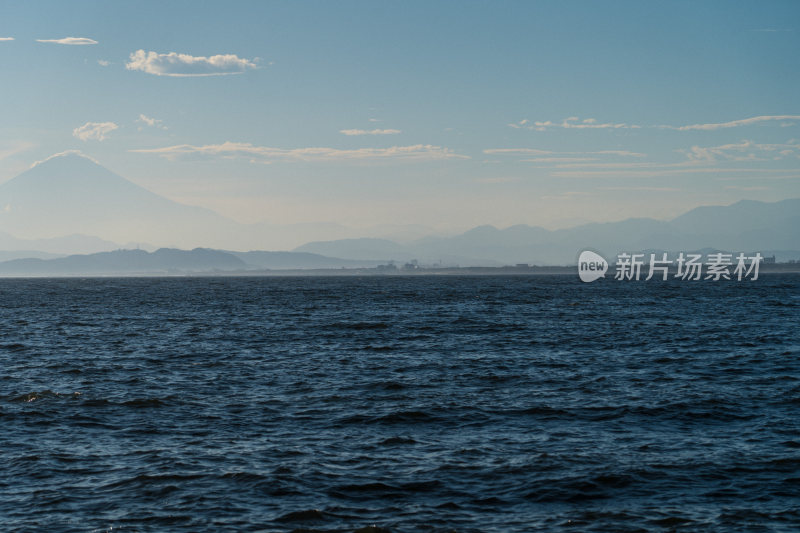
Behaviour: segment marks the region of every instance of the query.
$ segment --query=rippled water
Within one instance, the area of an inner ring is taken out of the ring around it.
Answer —
[[[800,521],[800,276],[765,275],[756,282],[597,282],[586,286],[572,277],[439,277],[0,280],[0,520],[3,531],[352,531],[372,525],[392,531],[798,531]]]

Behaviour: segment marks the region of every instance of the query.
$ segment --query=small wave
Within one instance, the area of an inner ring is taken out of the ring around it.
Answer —
[[[381,445],[392,446],[390,445],[409,444],[416,444],[417,441],[410,437],[402,437],[396,436],[398,437],[391,437],[384,440],[379,443]]]
[[[32,392],[16,396],[10,398],[10,401],[15,402],[31,402],[54,398],[76,398],[81,396],[82,392],[64,393],[58,393],[48,389],[47,390],[36,392]]]
[[[0,345],[0,348],[11,351],[12,352],[18,352],[23,351],[27,349],[27,346],[23,344],[19,343],[8,343],[10,344],[6,344]]]
[[[283,522],[317,522],[325,519],[325,514],[321,511],[317,509],[309,509],[311,510],[296,511],[285,514],[276,519],[276,521]]]
[[[376,525],[370,525],[358,529],[353,532],[356,533],[392,533],[388,528],[384,528]]]
[[[417,494],[421,492],[427,492],[437,490],[442,484],[437,480],[427,480],[425,481],[416,481],[408,482],[396,485],[392,485],[381,482],[374,482],[359,484],[350,484],[335,486],[329,490],[329,494],[341,497],[377,497],[379,498],[400,496],[406,494]]]
[[[436,421],[441,418],[423,411],[397,411],[388,414],[377,416],[369,416],[362,414],[358,414],[345,417],[338,420],[338,424],[372,424],[370,423],[385,424],[422,423]]]
[[[387,329],[392,326],[390,324],[381,321],[375,322],[361,321],[363,322],[335,322],[330,324],[329,327],[333,329],[341,329],[364,330],[372,330]]]
[[[173,403],[175,397],[171,395],[163,398],[154,397],[152,398],[140,398],[124,401],[121,405],[128,407],[144,408],[161,407]]]

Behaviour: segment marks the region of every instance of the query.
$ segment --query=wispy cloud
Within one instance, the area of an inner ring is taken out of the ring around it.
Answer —
[[[680,126],[673,126],[665,125],[657,126],[660,128],[680,131],[703,130],[708,131],[713,130],[747,126],[764,122],[775,121],[787,121],[800,120],[800,115],[773,115],[769,116],[760,116],[720,123],[714,123],[696,124]]]
[[[792,140],[782,144],[756,143],[747,139],[741,142],[709,147],[692,146],[689,150],[679,150],[685,154],[689,160],[711,162],[721,160],[744,161],[757,161],[778,160],[786,158],[800,158],[800,142]]]
[[[146,52],[140,49],[130,55],[130,59],[126,66],[127,70],[136,70],[159,76],[184,77],[198,77],[240,74],[248,70],[257,68],[258,58],[252,60],[241,58],[234,54],[214,55],[209,57],[201,56],[194,56],[172,52],[164,54],[157,53],[152,51]]]
[[[620,169],[599,170],[595,169],[577,170],[556,170],[550,174],[555,177],[568,178],[649,178],[673,175],[692,174],[716,174],[718,179],[727,174],[737,174],[746,173],[751,178],[756,178],[760,176],[781,173],[791,173],[793,169],[765,169],[710,167],[702,167],[682,165],[660,165],[655,165],[650,169],[632,169],[628,170]]]
[[[141,113],[135,122],[144,124],[147,126],[165,130],[168,128],[163,125],[163,120],[149,117]],[[143,128],[139,128],[140,130]]]
[[[110,61],[104,60],[97,60],[97,63],[101,66],[106,67],[112,64]]]
[[[753,125],[765,122],[777,121],[782,122],[781,126],[793,126],[794,122],[800,120],[800,115],[790,115],[771,115],[759,116],[719,123],[701,123],[677,126],[667,125],[642,126],[633,124],[610,122],[599,122],[593,118],[581,119],[577,117],[568,117],[560,122],[546,121],[532,121],[525,119],[506,125],[512,128],[539,131],[546,131],[553,128],[572,129],[640,129],[644,127],[651,128],[681,131],[709,131]]]
[[[555,128],[572,129],[638,129],[642,126],[632,124],[608,122],[599,122],[593,118],[582,119],[573,116],[562,120],[561,122],[545,121],[532,121],[525,119],[515,123],[509,123],[508,126],[517,129],[523,129],[539,131],[544,131]]]
[[[34,162],[31,166],[32,168],[40,164],[50,160],[56,158],[68,155],[76,155],[82,157],[91,161],[95,163],[99,164],[99,162],[93,158],[83,153],[79,150],[66,150],[52,155],[42,160]]]
[[[213,145],[196,146],[185,144],[160,148],[131,150],[132,152],[156,154],[169,159],[247,158],[254,162],[291,161],[367,161],[390,160],[423,161],[454,159],[468,159],[468,156],[455,153],[447,148],[430,145],[397,146],[386,148],[339,149],[323,147],[317,147],[286,149],[253,145],[249,143],[226,142],[221,144]]]
[[[537,158],[522,159],[521,161],[526,162],[537,163],[542,164],[565,163],[586,162],[597,161],[601,160],[599,158],[579,157],[541,157]]]
[[[36,145],[32,143],[24,141],[20,141],[15,143],[14,145],[8,148],[0,148],[0,160],[3,160],[7,158],[32,148]]]
[[[97,122],[88,122],[83,125],[73,130],[73,136],[83,141],[92,140],[103,141],[111,131],[118,129],[118,125],[112,122],[105,122],[101,123]]]
[[[66,37],[59,39],[38,39],[35,41],[42,43],[50,43],[66,45],[94,45],[98,44],[98,41],[89,38],[81,37]]]
[[[13,41],[16,40],[12,37],[0,37],[0,42],[9,41]]]
[[[646,154],[630,151],[620,150],[580,151],[556,151],[526,148],[498,148],[496,149],[484,149],[483,153],[491,155],[510,155],[533,156],[553,156],[557,157],[564,156],[592,156],[596,155],[607,156],[635,157],[639,158],[646,157]],[[534,159],[525,159],[526,162]],[[543,158],[537,158],[535,160],[542,160]]]
[[[550,155],[556,153],[552,151],[528,148],[498,148],[496,149],[487,149],[483,150],[483,153],[491,155]]]
[[[401,133],[401,130],[393,129],[375,129],[371,130],[355,129],[344,129],[339,132],[348,136],[375,135],[386,135],[397,134]]]

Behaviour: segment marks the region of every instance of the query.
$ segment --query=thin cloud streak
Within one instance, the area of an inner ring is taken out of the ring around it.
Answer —
[[[758,143],[748,140],[744,140],[739,143],[733,143],[711,147],[692,146],[689,150],[680,150],[692,161],[716,161],[720,159],[738,161],[762,161],[777,160],[790,157],[800,158],[800,145],[797,141],[780,144]]]
[[[248,158],[253,162],[294,161],[366,161],[389,160],[426,161],[452,159],[470,159],[467,156],[455,153],[447,148],[430,145],[397,146],[386,148],[339,149],[324,147],[317,147],[286,149],[253,145],[249,143],[226,142],[218,145],[195,146],[186,144],[152,149],[135,149],[130,152],[155,154],[171,160],[186,159],[205,159],[222,158],[227,159]]]
[[[720,123],[715,123],[697,124],[681,126],[673,126],[663,125],[658,127],[664,129],[670,129],[680,131],[689,131],[693,130],[710,131],[721,129],[731,128],[751,125],[763,122],[773,121],[800,120],[800,115],[775,115],[773,116],[759,116],[743,119]]]
[[[642,127],[634,124],[606,122],[608,123],[600,123],[594,118],[581,119],[574,116],[562,120],[561,122],[543,121],[536,121],[532,122],[528,119],[524,119],[516,123],[509,123],[508,126],[515,129],[523,129],[539,131],[545,131],[552,128],[575,129],[638,129]]]
[[[613,155],[625,157],[638,157],[636,158],[646,157],[646,154],[631,151],[621,150],[611,150],[589,151],[584,152],[576,151],[556,151],[527,148],[500,148],[496,149],[484,149],[483,153],[491,155],[522,155],[526,156],[537,155],[562,156],[575,156],[598,155]]]
[[[642,171],[634,170],[581,170],[575,171],[559,170],[551,173],[553,177],[570,178],[643,178],[664,176],[669,175],[692,174],[701,174],[714,173],[718,174],[733,173],[749,173],[751,178],[756,178],[760,174],[767,174],[793,172],[793,169],[757,169],[735,168],[723,168],[719,167],[711,168],[683,167],[685,168],[666,168],[658,170],[646,170]]]
[[[27,141],[23,141],[21,142],[17,142],[13,147],[4,149],[0,149],[0,161],[19,153],[23,152],[36,146],[35,144]]]
[[[59,39],[38,39],[35,41],[42,43],[49,43],[65,45],[94,45],[98,44],[98,41],[89,38],[81,37],[66,37]]]
[[[344,129],[339,132],[347,136],[377,135],[387,135],[398,134],[402,133],[401,130],[393,129],[375,129],[371,130],[355,129]]]
[[[506,125],[512,128],[539,131],[546,131],[553,128],[574,129],[641,129],[643,126],[633,124],[609,122],[600,123],[594,118],[582,119],[578,117],[569,117],[560,122],[546,121],[532,121],[525,119],[515,123],[510,123]],[[673,130],[678,131],[709,131],[746,126],[773,121],[791,121],[800,120],[800,115],[790,115],[770,115],[758,116],[718,123],[702,123],[678,126],[666,125],[644,126],[649,128]],[[783,125],[794,125],[791,122]]]
[[[40,164],[55,158],[67,155],[76,155],[82,157],[95,163],[100,164],[97,160],[85,154],[79,150],[66,150],[52,155],[48,157],[43,160],[37,161],[32,164],[30,168],[33,168]]]

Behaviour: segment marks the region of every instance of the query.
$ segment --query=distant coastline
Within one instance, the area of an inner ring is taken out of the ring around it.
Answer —
[[[51,278],[105,278],[122,277],[126,278],[203,277],[361,277],[487,276],[577,276],[576,265],[554,266],[518,265],[497,267],[454,267],[404,269],[368,268],[354,268],[258,269],[188,271],[172,270],[116,272],[37,273],[30,274],[22,273],[8,274],[0,272],[0,279]],[[800,274],[800,263],[761,264],[759,271],[759,275],[786,274]],[[613,263],[605,277],[610,280],[615,276]],[[671,280],[677,270],[672,266],[669,270]],[[646,278],[646,269],[642,269],[642,279]]]

